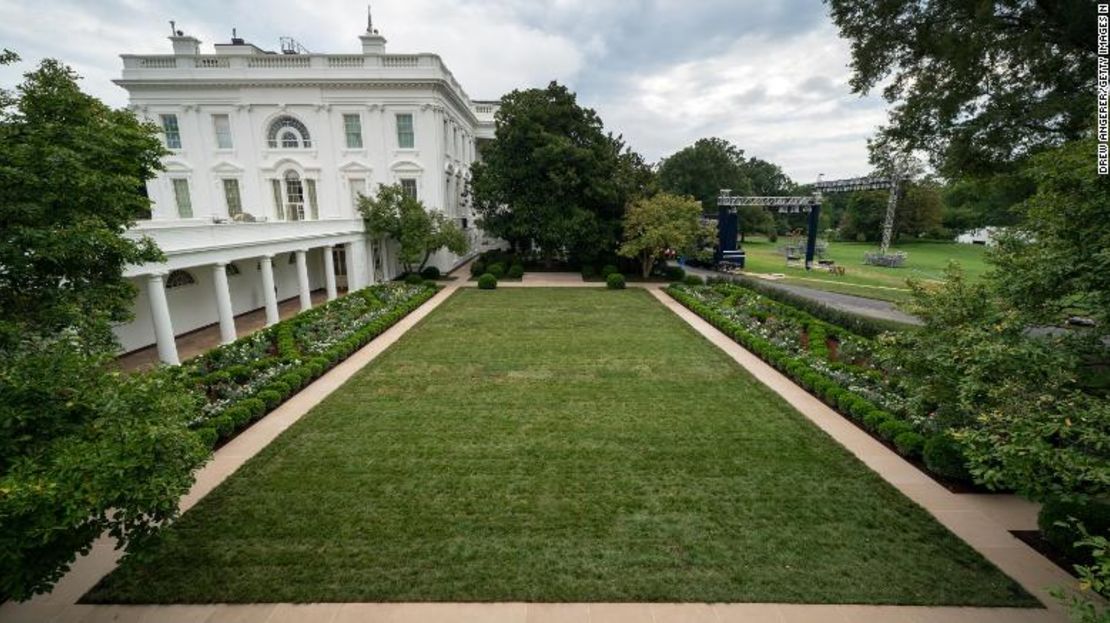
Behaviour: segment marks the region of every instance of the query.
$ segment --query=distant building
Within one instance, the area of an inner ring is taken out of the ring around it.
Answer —
[[[282,39],[282,53],[268,52],[239,38],[215,46],[215,54],[201,54],[200,41],[177,30],[170,36],[174,54],[150,56],[123,55],[123,76],[115,82],[128,91],[135,114],[160,126],[169,155],[162,160],[166,169],[146,185],[153,206],[149,220],[139,222],[129,235],[151,237],[167,255],[166,262],[130,267],[125,274],[139,286],[134,321],[115,328],[124,352],[156,344],[162,362],[178,363],[174,336],[218,323],[224,343],[235,339],[235,315],[265,308],[268,325],[278,320],[278,301],[299,296],[302,309],[311,306],[310,292],[323,288],[331,299],[343,288],[356,289],[398,275],[394,241],[368,238],[355,205],[358,195],[373,193],[380,184],[399,184],[431,208],[446,213],[469,232],[474,253],[485,238],[474,228],[471,208],[464,191],[480,140],[493,138],[495,102],[472,102],[437,54],[386,54],[386,39],[368,23],[359,54],[311,54],[290,39]],[[442,252],[429,262],[446,271],[466,259]]]
[[[959,234],[956,238],[956,242],[960,243],[992,246],[994,243],[994,237],[1000,232],[1001,228],[988,226]]]

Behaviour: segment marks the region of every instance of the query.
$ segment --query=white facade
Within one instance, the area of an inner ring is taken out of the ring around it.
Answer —
[[[174,54],[151,56],[123,55],[123,75],[116,83],[128,90],[135,114],[160,126],[170,154],[163,159],[165,170],[146,185],[153,206],[150,220],[140,222],[128,235],[151,237],[166,254],[165,263],[129,267],[127,274],[139,287],[134,321],[115,329],[124,352],[157,343],[162,361],[177,363],[173,336],[218,323],[224,342],[234,340],[234,315],[266,308],[268,323],[277,322],[277,301],[298,296],[307,309],[310,291],[323,288],[332,299],[339,288],[357,288],[397,276],[399,269],[391,240],[369,240],[355,204],[358,193],[371,194],[381,184],[402,184],[428,206],[455,219],[470,233],[472,254],[486,241],[475,227],[465,191],[479,140],[493,138],[494,102],[472,102],[438,56],[431,54],[386,55],[384,38],[368,25],[360,54],[269,53],[239,39],[215,46],[216,54],[200,54],[200,41],[178,32],[171,38]],[[430,263],[446,271],[466,259],[441,251]]]

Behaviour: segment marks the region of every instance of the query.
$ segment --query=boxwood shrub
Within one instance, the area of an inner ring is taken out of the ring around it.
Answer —
[[[609,274],[606,278],[606,285],[608,289],[624,289],[626,286],[626,282],[624,276],[617,272]]]
[[[498,280],[496,276],[492,273],[485,273],[478,278],[478,285],[479,289],[486,290],[492,290],[496,289]]]
[[[405,276],[404,282],[409,285],[420,285],[423,283],[424,279],[420,274],[416,273],[410,273]]]
[[[508,278],[518,279],[523,277],[524,273],[524,268],[522,264],[512,264],[507,273]]]
[[[428,280],[438,280],[441,276],[441,272],[439,268],[435,266],[426,266],[420,273],[423,279]]]
[[[492,263],[487,269],[487,273],[493,275],[496,279],[500,279],[505,276],[505,268],[503,264],[499,263]]]
[[[614,265],[610,264],[605,264],[600,271],[600,275],[603,279],[607,279],[610,274],[619,273],[619,269]]]
[[[675,266],[668,266],[665,270],[665,276],[668,281],[675,282],[682,282],[686,276],[686,272],[683,268]]]
[[[476,260],[470,264],[470,272],[473,277],[477,277],[486,272],[486,267],[485,263],[479,260]]]

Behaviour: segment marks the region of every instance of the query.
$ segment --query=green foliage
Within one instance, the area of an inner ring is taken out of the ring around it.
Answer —
[[[1110,220],[1107,216],[1107,199],[1110,195],[1110,176],[1096,174],[1096,142],[1093,137],[1071,143],[1032,158],[1024,173],[1036,184],[1036,192],[1020,208],[1022,223],[1001,236],[988,258],[997,268],[992,278],[998,293],[1010,306],[1020,311],[1029,322],[1056,323],[1068,312],[1091,316],[1099,321],[1097,335],[1087,338],[1094,343],[1110,335]]]
[[[1088,499],[1057,499],[1045,500],[1038,515],[1038,526],[1043,537],[1047,541],[1069,561],[1075,564],[1089,565],[1095,562],[1093,555],[1089,548],[1080,545],[1085,531],[1092,534],[1110,534],[1110,502]]]
[[[894,438],[893,442],[900,454],[910,457],[915,457],[921,454],[926,441],[924,436],[914,431],[903,431]]]
[[[624,276],[619,273],[611,273],[606,278],[606,285],[608,289],[624,289],[626,286],[626,282]]]
[[[479,289],[488,290],[496,289],[498,279],[493,273],[485,273],[478,278],[478,285]]]
[[[586,264],[581,267],[581,275],[583,279],[588,279],[592,278],[597,275],[596,268],[592,265]]]
[[[601,120],[593,110],[579,106],[573,93],[553,81],[546,89],[516,90],[504,96],[496,116],[496,138],[484,147],[482,161],[472,166],[474,207],[484,231],[511,242],[515,249],[534,242],[548,264],[563,254],[588,260],[615,248],[619,237],[621,216],[628,201],[651,190],[652,173],[639,156],[627,150],[620,139],[604,133]]]
[[[507,277],[515,279],[519,279],[523,277],[525,271],[523,265],[519,264],[512,264],[507,273]]]
[[[701,207],[695,199],[660,192],[652,197],[635,201],[628,208],[624,217],[624,241],[619,250],[621,256],[639,259],[642,278],[648,278],[656,262],[669,250],[684,254],[692,250],[697,238],[700,226]]]
[[[387,236],[399,243],[398,257],[405,271],[410,273],[422,270],[432,254],[444,248],[457,255],[465,254],[469,249],[469,242],[465,233],[457,223],[438,210],[427,210],[421,201],[409,195],[398,185],[381,185],[374,197],[360,196],[358,207],[366,224],[367,231],[374,237]]]
[[[602,267],[599,274],[603,278],[607,278],[611,274],[620,272],[617,266],[611,264],[607,264]]]
[[[438,267],[434,266],[427,266],[423,268],[420,274],[426,280],[437,280],[441,278],[441,272]]]
[[[675,282],[680,282],[684,281],[686,274],[685,270],[683,268],[676,266],[667,266],[665,270],[665,275],[668,281]]]
[[[967,466],[967,460],[963,448],[957,439],[947,432],[935,434],[927,439],[922,451],[923,459],[929,470],[947,478],[958,481],[967,482],[972,481],[972,476]]]
[[[86,338],[105,343],[112,339],[108,324],[129,320],[135,289],[123,276],[124,266],[162,260],[162,254],[149,239],[133,240],[121,234],[138,219],[149,217],[150,201],[139,191],[161,166],[159,158],[165,153],[153,124],[139,122],[129,110],[113,110],[79,90],[73,70],[54,60],[46,60],[13,92],[0,91],[0,220],[3,224],[0,258],[0,344],[17,342],[28,331],[45,334],[80,325]]]
[[[20,601],[50,588],[64,573],[79,552],[85,552],[96,538],[107,530],[120,546],[129,548],[150,536],[161,523],[176,517],[178,499],[193,483],[193,471],[203,463],[208,453],[200,438],[186,429],[200,407],[196,396],[185,389],[172,369],[131,376],[109,371],[111,355],[88,352],[72,330],[59,335],[45,338],[32,337],[0,350],[0,509],[0,594]]]
[[[959,0],[891,4],[873,0],[831,0],[832,18],[852,47],[852,88],[862,94],[884,83],[884,98],[894,104],[890,125],[882,130],[882,141],[927,151],[946,175],[1003,169],[1024,155],[1082,135],[1094,114],[1095,58],[1091,51],[1095,15],[1094,0],[1067,0],[1056,3],[970,3]]]
[[[495,277],[495,278],[500,279],[505,276],[505,268],[503,264],[499,263],[493,263],[487,268],[487,272]]]
[[[470,272],[472,276],[476,277],[486,272],[486,267],[485,263],[479,260],[474,260],[470,265]]]
[[[705,281],[702,277],[698,275],[691,274],[687,275],[683,278],[683,282],[687,285],[692,286],[704,285]]]
[[[408,273],[405,277],[404,282],[408,285],[421,285],[424,281],[424,277],[419,273]]]

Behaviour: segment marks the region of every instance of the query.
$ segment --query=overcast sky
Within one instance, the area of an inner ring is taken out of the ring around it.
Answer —
[[[703,137],[718,136],[734,142],[749,155],[777,162],[798,182],[810,182],[820,173],[842,178],[867,173],[866,140],[885,119],[884,104],[877,94],[861,98],[849,92],[848,43],[839,39],[823,2],[812,0],[379,0],[373,3],[375,26],[388,38],[387,52],[438,52],[473,99],[495,99],[515,88],[542,86],[554,79],[576,90],[581,103],[597,110],[608,128],[653,162]],[[266,49],[277,49],[279,35],[292,36],[313,52],[358,52],[358,36],[365,28],[365,2],[341,0],[191,1],[133,0],[0,0],[0,47],[15,49],[25,60],[16,67],[0,68],[0,85],[11,86],[42,57],[57,57],[84,75],[83,89],[118,107],[126,103],[126,93],[109,81],[121,72],[121,53],[170,53],[168,20],[201,39],[203,52],[211,53],[213,42],[227,42],[234,26],[242,37]]]

